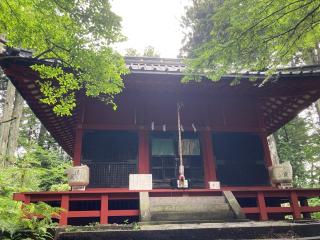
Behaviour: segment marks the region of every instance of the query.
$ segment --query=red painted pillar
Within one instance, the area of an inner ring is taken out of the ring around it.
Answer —
[[[200,133],[203,157],[204,169],[204,176],[205,186],[208,187],[208,182],[211,181],[217,181],[216,170],[216,165],[214,156],[213,151],[212,136],[211,131],[204,131]]]
[[[80,166],[81,164],[81,157],[82,147],[83,129],[81,128],[77,128],[76,131],[74,150],[73,163],[74,166]]]
[[[61,200],[61,207],[63,210],[63,211],[60,216],[59,224],[60,226],[63,225],[67,225],[68,223],[68,219],[69,203],[69,195],[62,195]]]
[[[150,173],[149,153],[149,134],[147,130],[139,130],[138,137],[139,137],[139,141],[138,166],[138,173],[141,174],[146,174]]]

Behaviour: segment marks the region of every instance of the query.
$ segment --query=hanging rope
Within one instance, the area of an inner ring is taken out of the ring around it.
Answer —
[[[177,102],[177,110],[178,128],[178,139],[179,157],[179,163],[180,161],[179,170],[179,180],[183,180],[182,181],[185,179],[184,174],[184,169],[182,153],[182,145],[181,128],[180,111],[180,110],[182,107],[182,103]]]

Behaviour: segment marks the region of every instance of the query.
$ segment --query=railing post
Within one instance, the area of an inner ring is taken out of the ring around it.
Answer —
[[[296,220],[301,219],[301,212],[298,200],[297,193],[293,191],[291,191],[290,194],[290,205],[292,209],[293,213],[293,218]]]
[[[265,221],[269,220],[268,219],[267,209],[266,206],[264,194],[263,192],[258,192],[257,195],[257,201],[260,213],[260,220]]]
[[[109,198],[107,194],[103,194],[102,196],[101,194],[100,212],[100,224],[108,224],[108,200]]]
[[[26,205],[30,203],[31,201],[30,202],[31,198],[30,200],[30,195],[24,195],[23,205],[22,203],[21,208],[23,210],[25,206]]]
[[[61,200],[61,208],[65,209],[64,210],[61,214],[60,216],[59,225],[67,225],[68,223],[68,219],[69,203],[69,195],[62,195]]]

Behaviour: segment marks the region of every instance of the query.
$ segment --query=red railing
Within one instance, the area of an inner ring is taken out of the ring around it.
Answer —
[[[265,221],[265,220],[274,219],[288,215],[292,215],[293,219],[297,220],[305,218],[310,218],[310,213],[320,212],[320,204],[317,206],[309,206],[308,199],[316,197],[319,198],[320,194],[320,189],[286,189],[282,190],[278,189],[270,189],[268,190],[258,190],[250,191],[252,190],[233,191],[234,195],[241,204],[242,201],[242,210],[248,218],[251,215],[257,215],[259,219]],[[256,202],[255,206],[246,206],[245,201],[252,198]]]
[[[14,200],[20,200],[27,204],[31,202],[60,202],[60,207],[65,210],[60,214],[59,218],[59,225],[68,225],[68,218],[93,218],[95,217],[100,218],[100,224],[108,224],[108,218],[114,216],[118,217],[125,216],[123,217],[139,216],[139,209],[113,210],[109,209],[109,200],[136,200],[140,198],[138,192],[129,192],[125,193],[118,190],[109,192],[107,191],[97,191],[83,191],[61,192],[50,192],[18,193],[14,195]],[[99,210],[80,210],[74,211],[70,210],[70,203],[73,201],[100,201],[100,205]]]
[[[285,215],[292,215],[293,219],[311,218],[309,213],[320,212],[320,206],[308,206],[308,199],[320,196],[320,189],[287,189],[283,190],[267,187],[229,187],[219,190],[197,189],[184,190],[164,189],[157,189],[149,191],[149,195],[153,197],[180,196],[186,195],[193,196],[199,196],[222,195],[222,190],[227,190],[232,191],[242,207],[242,211],[250,218],[258,220],[283,219]],[[59,216],[59,225],[67,225],[70,218],[99,218],[100,224],[108,224],[108,217],[139,217],[139,207],[134,209],[114,210],[109,207],[110,201],[131,200],[139,200],[139,192],[126,189],[90,189],[85,191],[55,192],[42,192],[18,193],[14,195],[14,199],[22,201],[27,204],[31,202],[37,202],[41,201],[46,202],[59,202],[61,207],[66,210]],[[70,210],[70,203],[73,201],[98,201],[100,205],[98,210]]]

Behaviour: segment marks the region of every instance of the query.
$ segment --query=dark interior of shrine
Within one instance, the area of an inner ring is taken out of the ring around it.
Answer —
[[[216,164],[217,177],[221,183],[222,186],[236,186],[269,185],[269,181],[268,172],[265,165],[263,146],[259,135],[250,133],[219,132],[215,132],[212,134],[213,142],[213,151],[215,156]]]
[[[128,187],[129,174],[137,173],[138,151],[138,137],[137,133],[128,131],[86,131],[83,139],[82,158],[82,162],[88,165],[90,169],[90,183],[89,187]]]
[[[82,162],[88,165],[90,169],[90,183],[89,187],[128,187],[129,174],[137,173],[138,163],[138,134],[133,131],[103,131],[94,130],[90,131],[86,131],[84,136],[82,154]],[[222,186],[236,186],[269,185],[268,174],[265,164],[263,146],[259,135],[251,133],[219,132],[212,133],[213,150],[216,164],[217,177]],[[150,152],[150,171],[152,174],[154,188],[171,188],[170,184],[173,179],[177,179],[179,166],[178,137],[178,133],[174,131],[151,131],[149,143]],[[204,188],[204,164],[200,138],[198,133],[194,132],[182,132],[182,152],[186,178],[189,179],[191,188]]]

